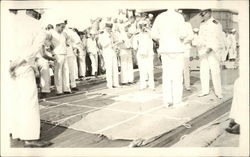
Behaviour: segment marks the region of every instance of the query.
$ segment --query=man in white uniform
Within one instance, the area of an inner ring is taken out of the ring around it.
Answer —
[[[146,21],[142,21],[139,23],[140,33],[137,35],[136,35],[134,40],[133,47],[137,52],[137,57],[139,70],[140,76],[140,89],[145,89],[148,85],[149,87],[149,88],[153,90],[155,89],[154,76],[154,67],[153,62],[154,56],[153,45],[153,41],[150,35],[149,30],[147,30],[147,23]],[[147,79],[148,81],[148,82],[146,81]]]
[[[239,83],[240,79],[239,78],[237,79],[236,80],[234,84],[234,92],[232,104],[230,112],[229,117],[231,120],[228,127],[225,130],[230,133],[234,134],[238,134],[240,133],[240,129],[241,115],[239,114],[241,107],[240,105],[244,105],[242,104],[241,104],[239,92],[240,88]]]
[[[120,40],[121,44],[119,44],[120,51],[119,53],[121,61],[121,73],[120,78],[121,76],[121,82],[123,85],[128,84],[132,84],[134,80],[133,62],[132,57],[132,34],[129,34],[128,29],[129,25],[127,25],[122,31],[121,29],[120,36]]]
[[[34,69],[35,64],[35,58],[37,54],[44,50],[44,45],[45,41],[48,36],[45,31],[41,30],[30,43],[26,41],[33,37],[28,34],[34,31],[30,28],[35,26],[32,25],[32,21],[26,22],[30,18],[25,13],[23,14],[19,13],[20,11],[15,15],[8,17],[11,23],[10,23],[12,27],[8,28],[9,32],[8,37],[11,41],[11,47],[8,48],[10,54],[14,55],[10,62],[10,73],[11,79],[13,83],[12,85],[14,88],[12,92],[15,103],[12,103],[13,107],[11,113],[11,118],[13,125],[13,127],[11,131],[13,139],[19,139],[24,141],[24,147],[46,147],[52,144],[49,142],[40,140],[40,115],[37,89],[36,85]]]
[[[82,79],[86,76],[86,53],[87,49],[86,51],[87,43],[87,32],[85,31],[81,39],[82,45],[82,51],[80,50],[78,55],[79,63],[79,78]]]
[[[90,38],[87,39],[87,52],[89,55],[91,62],[91,66],[92,70],[91,74],[96,77],[97,77],[98,63],[98,52],[97,41],[95,37],[95,32],[91,31],[90,32]]]
[[[54,78],[55,76],[55,84],[57,95],[62,95],[64,91],[65,94],[70,94],[71,92],[69,82],[69,69],[67,59],[67,49],[66,40],[67,36],[65,32],[63,32],[64,28],[65,28],[65,24],[64,20],[59,20],[55,22],[56,26],[54,31],[51,31],[52,38],[52,42],[54,46],[54,52],[53,50],[56,59],[55,64],[55,73]]]
[[[101,46],[105,64],[106,74],[107,86],[108,88],[119,87],[118,72],[117,55],[114,49],[115,49],[115,45],[114,40],[112,34],[112,24],[108,23],[106,23],[104,33],[99,36],[99,45]]]
[[[220,99],[223,97],[222,94],[221,84],[220,65],[220,53],[222,48],[223,50],[223,40],[222,27],[220,23],[212,17],[212,14],[211,9],[207,9],[201,13],[201,15],[204,19],[200,26],[199,37],[199,43],[198,48],[199,46],[200,66],[200,75],[202,91],[200,95],[199,94],[200,97],[208,95],[209,93],[210,70],[211,70],[212,80],[214,87],[214,91],[216,96]]]
[[[75,49],[77,43],[76,42],[80,42],[80,39],[77,41],[77,39],[76,39],[78,35],[71,29],[68,28],[63,31],[67,34],[67,45],[68,43],[67,50],[67,59],[69,70],[69,74],[70,86],[72,91],[78,91],[78,88],[76,86],[76,79],[77,79],[76,75],[78,75],[77,69],[78,71],[77,64],[77,60],[76,56],[77,56]]]
[[[191,44],[194,36],[191,24],[190,23],[189,21],[188,23],[188,16],[185,14],[183,14],[185,21],[186,21],[184,26],[186,27],[184,28],[186,33],[185,38],[183,42],[185,50],[184,51],[184,68],[183,72],[184,80],[184,84],[187,91],[190,91],[191,90],[190,85],[190,58]]]
[[[154,22],[151,33],[154,40],[159,41],[159,47],[158,52],[161,56],[162,64],[162,70],[163,68],[162,76],[163,86],[162,84],[163,92],[163,100],[166,107],[173,105],[173,107],[183,106],[188,104],[182,101],[183,87],[183,67],[184,57],[183,59],[184,51],[183,40],[185,37],[185,22],[183,16],[179,13],[172,9],[168,9],[168,11],[164,12],[157,16]]]
[[[40,80],[41,94],[41,98],[46,98],[50,92],[51,80],[50,76],[50,72],[49,61],[55,61],[55,59],[56,58],[52,57],[52,53],[53,49],[52,48],[53,46],[51,42],[51,39],[47,39],[45,42],[44,47],[45,51],[41,52],[43,53],[38,53],[36,61],[36,64],[38,68],[40,75]],[[46,30],[49,31],[49,29]]]

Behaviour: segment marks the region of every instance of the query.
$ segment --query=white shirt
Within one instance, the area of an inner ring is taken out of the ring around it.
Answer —
[[[98,48],[97,47],[97,43],[95,39],[89,38],[87,40],[87,51],[93,54],[97,54]]]
[[[183,16],[179,13],[173,10],[169,10],[169,11],[164,12],[157,16],[153,24],[151,32],[153,38],[155,39],[159,39],[159,50],[158,48],[159,53],[177,53],[184,52],[184,47],[182,42],[181,39],[185,37],[185,22]]]
[[[99,37],[99,42],[102,48],[104,49],[108,48],[112,48],[112,41],[113,43],[112,39],[111,34],[107,33],[109,32],[104,31],[104,33],[100,34]]]
[[[223,49],[224,45],[223,40],[223,33],[221,24],[212,17],[207,21],[202,23],[201,23],[200,27],[199,36],[199,46],[198,44],[199,50],[199,54],[201,55],[205,54],[207,49],[210,48],[217,53],[222,51],[220,50]]]
[[[65,32],[59,33],[54,30],[51,31],[52,38],[52,42],[54,46],[54,54],[61,55],[66,55],[67,53],[66,38],[67,36]]]
[[[137,49],[137,53],[139,54],[151,56],[154,55],[153,46],[153,42],[151,37],[149,33],[145,32],[145,33],[140,32],[139,34],[134,37],[133,46],[134,49]]]

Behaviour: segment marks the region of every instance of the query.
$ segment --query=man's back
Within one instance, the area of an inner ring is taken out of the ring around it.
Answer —
[[[171,52],[183,52],[183,48],[180,37],[181,38],[182,38],[184,34],[183,29],[184,31],[184,19],[182,15],[173,10],[169,10],[169,11],[164,12],[157,16],[152,28],[152,34],[153,38],[158,39],[160,44],[159,51],[160,53]]]

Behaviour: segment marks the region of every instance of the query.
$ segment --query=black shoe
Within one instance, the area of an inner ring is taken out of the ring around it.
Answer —
[[[80,90],[76,87],[71,89],[73,91],[78,91]]]
[[[238,124],[233,120],[235,119],[231,119],[230,123],[229,124],[229,128],[231,128],[235,125]]]
[[[63,93],[65,94],[71,94],[71,92],[67,92],[69,91],[65,92]]]
[[[53,144],[54,143],[49,142],[49,141],[35,140],[28,140],[24,141],[24,147],[32,147],[30,148],[37,147],[47,147]]]
[[[240,125],[239,124],[235,124],[234,126],[230,128],[231,127],[229,127],[225,129],[228,133],[235,134],[240,134]]]
[[[60,96],[64,94],[62,93],[57,93],[56,96]]]
[[[47,98],[48,97],[48,93],[41,93],[41,99]]]

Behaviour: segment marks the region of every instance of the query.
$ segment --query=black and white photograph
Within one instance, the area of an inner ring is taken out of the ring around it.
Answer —
[[[190,156],[194,155],[209,156],[249,156],[249,12],[249,1],[220,1],[213,0],[204,2],[196,1],[16,1],[1,1],[1,156],[39,156],[52,155],[75,156],[161,156]]]

